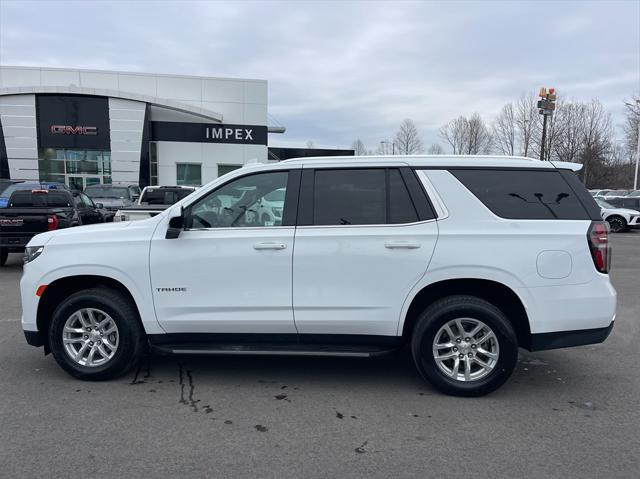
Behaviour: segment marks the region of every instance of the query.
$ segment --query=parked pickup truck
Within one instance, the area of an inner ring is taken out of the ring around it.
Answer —
[[[139,199],[133,206],[119,209],[115,214],[114,221],[130,221],[147,219],[155,216],[180,200],[186,197],[196,190],[196,187],[184,186],[148,186],[143,189]]]
[[[59,189],[53,190],[37,189],[35,190],[17,190],[11,194],[7,207],[0,210],[0,267],[5,265],[9,252],[21,253],[33,236],[40,233],[84,224],[99,223],[104,221],[101,204],[96,204],[82,192]]]

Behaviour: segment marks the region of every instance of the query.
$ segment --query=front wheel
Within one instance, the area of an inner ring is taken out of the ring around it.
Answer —
[[[56,309],[53,315],[49,330],[49,343],[54,357],[60,366],[71,375],[79,379],[88,380],[103,380],[115,378],[125,373],[138,362],[144,350],[144,334],[135,305],[120,293],[111,289],[99,287],[78,292],[65,299]]]
[[[436,388],[447,394],[458,396],[480,396],[490,393],[502,385],[512,373],[517,361],[518,348],[516,335],[511,324],[503,313],[489,302],[476,297],[459,295],[439,300],[426,309],[419,318],[412,337],[412,350],[414,361],[421,375]]]
[[[4,266],[5,265],[8,258],[8,250],[3,248],[0,248],[0,267]]]

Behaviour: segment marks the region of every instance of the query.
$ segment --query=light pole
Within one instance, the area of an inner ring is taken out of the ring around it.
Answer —
[[[537,104],[539,111],[539,113],[543,115],[543,124],[540,154],[540,159],[541,161],[545,159],[547,121],[548,117],[552,116],[555,109],[556,95],[554,88],[541,88],[539,94],[540,99]]]
[[[395,143],[392,141],[384,140],[380,142],[381,146],[383,144],[391,144],[392,146],[392,155],[395,155]]]
[[[638,121],[638,135],[636,151],[635,166],[634,183],[633,190],[639,189],[637,188],[639,163],[640,157],[640,99],[636,99],[636,104],[639,110],[638,113],[639,118]],[[625,104],[631,108],[634,106],[626,101]]]

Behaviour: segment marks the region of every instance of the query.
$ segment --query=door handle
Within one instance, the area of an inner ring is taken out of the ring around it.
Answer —
[[[421,244],[417,242],[405,241],[390,241],[385,243],[385,247],[389,249],[415,249],[420,248]]]
[[[282,243],[257,243],[252,246],[256,250],[281,250],[286,248],[286,244]]]

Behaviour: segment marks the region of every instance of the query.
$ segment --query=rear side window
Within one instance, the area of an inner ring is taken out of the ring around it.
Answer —
[[[315,177],[313,225],[345,225],[386,224],[386,181],[384,169],[365,169],[345,170],[316,170]]]
[[[406,186],[404,181],[398,169],[390,169],[389,174],[389,223],[396,224],[418,222],[418,216]]]
[[[577,195],[557,170],[545,171],[519,170],[463,169],[456,169],[449,171],[496,215],[507,219],[541,219],[586,220],[591,219]]]
[[[434,218],[428,201],[420,189],[414,174],[411,170],[401,171],[396,168],[366,168],[346,169],[326,169],[306,170],[303,175],[298,225],[366,225],[405,224]],[[416,209],[416,201],[419,205],[422,209]]]

